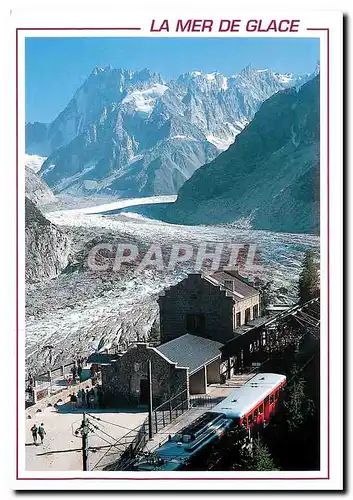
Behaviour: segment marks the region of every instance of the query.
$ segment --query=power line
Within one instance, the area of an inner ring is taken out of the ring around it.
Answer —
[[[97,417],[91,414],[88,414],[90,417],[94,419],[110,425],[112,425],[121,428],[125,430],[132,431],[136,430],[136,428],[132,429],[115,423],[104,420],[99,417]]]
[[[115,438],[96,425],[92,424],[94,428],[107,436],[114,441]],[[114,445],[116,444],[108,442],[112,446],[116,446]],[[94,432],[96,433],[97,432],[93,431]],[[99,437],[101,437],[100,435]]]

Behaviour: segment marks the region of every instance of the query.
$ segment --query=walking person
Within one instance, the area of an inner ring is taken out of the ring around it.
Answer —
[[[35,423],[31,428],[31,431],[34,445],[37,445],[38,432],[38,428]]]
[[[100,407],[99,400],[99,386],[95,386],[93,389],[94,395],[94,406],[95,408],[99,408]]]
[[[34,377],[31,373],[30,371],[29,374],[28,378],[29,384],[29,385],[32,389],[33,388],[35,384],[35,380]]]
[[[77,372],[76,363],[72,368],[71,370],[72,374],[72,379],[74,383],[76,382],[76,378]]]
[[[90,408],[90,393],[88,388],[87,387],[85,393],[86,403],[86,407],[89,408]]]
[[[98,404],[100,409],[104,408],[104,404],[103,393],[101,386],[98,386]]]
[[[83,404],[82,392],[80,388],[77,393],[77,407],[80,408],[84,405]]]
[[[93,388],[91,388],[91,390],[89,392],[89,407],[93,409],[95,408],[95,394]]]
[[[73,392],[70,397],[71,407],[72,405],[72,410],[75,410],[77,406],[77,397],[75,393],[76,392]]]
[[[38,428],[38,433],[41,440],[41,444],[43,444],[44,437],[46,434],[46,432],[44,428],[44,424],[42,422]]]

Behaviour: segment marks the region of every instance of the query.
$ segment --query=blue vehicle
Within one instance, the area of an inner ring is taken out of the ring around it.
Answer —
[[[137,471],[156,470],[170,471],[182,469],[188,461],[205,447],[220,439],[221,436],[233,425],[233,421],[222,414],[211,412],[206,412],[191,424],[169,439],[150,456],[141,459],[136,468]]]
[[[148,454],[137,463],[135,470],[142,471],[164,471],[181,470],[188,462],[192,458],[203,449],[220,439],[231,426],[240,426],[249,432],[254,429],[265,426],[277,410],[281,390],[286,386],[286,377],[280,374],[268,373],[259,373],[246,382],[242,387],[234,389],[228,396],[211,410],[206,412],[167,441],[152,454]]]

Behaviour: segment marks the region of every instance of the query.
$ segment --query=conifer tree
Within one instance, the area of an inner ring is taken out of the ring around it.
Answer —
[[[253,441],[253,450],[249,469],[259,471],[269,471],[278,470],[268,448],[262,441],[259,437]]]
[[[314,255],[312,251],[307,251],[303,260],[301,272],[299,278],[299,293],[300,303],[304,303],[319,295],[319,266],[315,260]]]

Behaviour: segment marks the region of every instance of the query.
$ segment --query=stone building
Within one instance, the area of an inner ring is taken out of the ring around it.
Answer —
[[[221,349],[224,344],[235,337],[237,328],[249,322],[260,314],[260,293],[245,280],[239,273],[232,271],[219,271],[212,274],[191,274],[176,285],[166,290],[159,298],[161,337],[161,345],[153,347],[145,343],[135,343],[124,352],[118,354],[106,364],[102,365],[102,384],[107,399],[113,406],[136,405],[146,405],[149,398],[148,363],[151,362],[152,378],[153,408],[157,407],[163,403],[182,394],[182,401],[188,401],[190,395],[207,393],[208,384],[221,382],[222,374],[230,375],[231,360],[221,361]]]
[[[234,337],[236,329],[252,320],[260,315],[260,292],[248,283],[246,279],[236,271],[218,271],[212,274],[191,274],[176,285],[164,291],[159,298],[161,339],[162,343],[167,342],[187,332],[187,333],[225,343]]]
[[[152,382],[154,401],[154,406],[158,406],[162,402],[170,398],[172,394],[177,394],[188,388],[188,371],[187,367],[179,367],[173,363],[155,348],[149,346],[145,343],[137,343],[129,347],[127,351],[119,355],[107,365],[102,368],[102,385],[106,398],[110,404],[115,404],[119,406],[130,405],[147,405],[149,396],[148,373],[148,361],[151,361],[152,369]]]
[[[152,347],[145,343],[137,343],[133,345],[125,352],[120,354],[107,364],[102,365],[102,384],[108,404],[117,406],[132,405],[147,405],[149,396],[148,362],[151,361],[153,404],[154,408],[176,396],[180,395],[180,401],[189,399],[189,394],[207,393],[207,384],[220,382],[221,343],[191,335],[186,334],[158,347]]]

